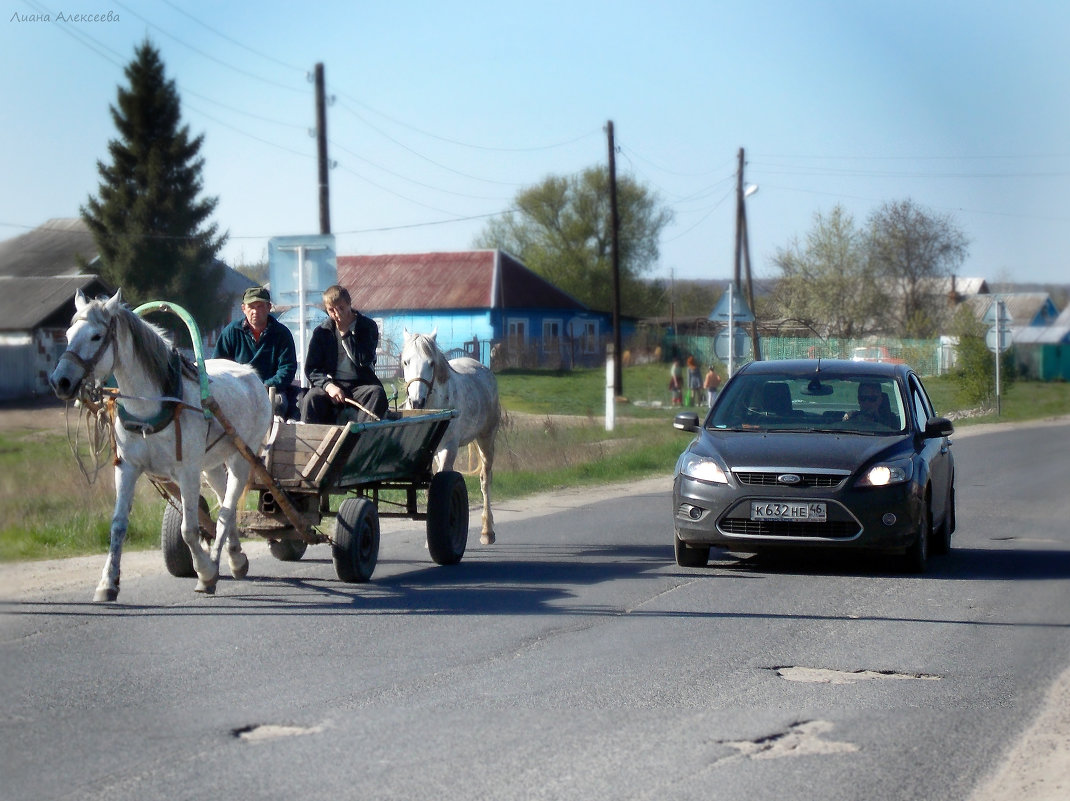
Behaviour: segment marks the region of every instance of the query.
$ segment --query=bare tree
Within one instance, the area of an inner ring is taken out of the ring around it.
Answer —
[[[936,214],[908,200],[887,202],[870,216],[870,255],[873,271],[892,292],[894,300],[889,306],[890,321],[896,334],[909,337],[930,337],[938,333],[941,325],[945,323],[947,280],[961,265],[968,254],[968,240],[949,215]]]

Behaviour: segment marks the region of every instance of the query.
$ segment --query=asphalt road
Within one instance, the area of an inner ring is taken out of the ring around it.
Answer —
[[[0,797],[7,801],[191,799],[709,799],[858,801],[970,799],[1037,716],[1054,678],[1070,664],[1070,495],[1070,423],[957,436],[959,527],[952,556],[934,561],[928,576],[909,576],[883,560],[775,562],[725,558],[705,569],[678,569],[672,558],[668,479],[600,493],[568,493],[497,507],[498,545],[481,547],[474,526],[464,562],[451,568],[433,566],[422,545],[419,523],[385,523],[379,567],[367,586],[338,582],[326,546],[312,547],[301,563],[279,563],[255,547],[249,581],[222,580],[216,597],[195,597],[192,582],[160,574],[156,554],[128,560],[118,605],[90,604],[101,563],[54,571],[38,588],[9,580],[18,597],[0,603]]]

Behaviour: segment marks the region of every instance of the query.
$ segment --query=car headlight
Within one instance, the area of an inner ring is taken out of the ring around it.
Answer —
[[[677,472],[692,478],[708,482],[725,484],[729,482],[724,471],[716,462],[711,459],[686,452],[680,458],[677,465]]]
[[[912,478],[913,468],[913,462],[908,459],[874,465],[865,472],[856,484],[860,486],[870,486],[874,487],[885,486],[906,482]]]

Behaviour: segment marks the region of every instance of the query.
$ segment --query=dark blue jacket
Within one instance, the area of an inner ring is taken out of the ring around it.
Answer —
[[[284,324],[278,322],[275,317],[268,315],[267,324],[258,341],[254,340],[247,320],[243,319],[231,323],[222,331],[213,353],[213,358],[222,358],[253,366],[267,387],[288,387],[293,381],[297,373],[296,349],[292,334]]]

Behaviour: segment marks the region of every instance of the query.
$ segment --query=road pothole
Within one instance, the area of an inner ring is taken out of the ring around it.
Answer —
[[[243,726],[231,731],[232,735],[239,740],[247,742],[257,742],[289,737],[300,736],[318,733],[324,730],[322,726],[311,727],[269,724]]]
[[[771,667],[780,677],[790,681],[813,683],[842,684],[849,684],[867,680],[907,680],[938,681],[942,677],[929,674],[866,670],[850,671],[794,666]]]
[[[752,740],[734,741],[719,741],[719,743],[736,749],[738,753],[734,758],[759,759],[769,759],[815,755],[827,755],[857,752],[859,747],[851,743],[826,739],[824,737],[834,728],[831,722],[819,720],[800,722],[791,725],[787,730]]]

